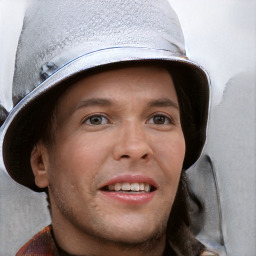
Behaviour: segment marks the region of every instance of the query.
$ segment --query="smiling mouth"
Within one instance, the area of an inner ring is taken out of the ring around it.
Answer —
[[[117,183],[108,185],[103,187],[101,190],[108,192],[129,193],[149,193],[155,191],[156,189],[155,187],[147,183],[130,183],[124,182],[122,183]]]

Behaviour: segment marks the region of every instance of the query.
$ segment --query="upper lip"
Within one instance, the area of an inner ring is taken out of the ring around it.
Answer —
[[[156,189],[159,187],[159,186],[156,181],[152,178],[145,175],[134,175],[126,174],[128,175],[124,175],[116,176],[112,178],[102,185],[100,189],[109,185],[119,183],[147,183]]]

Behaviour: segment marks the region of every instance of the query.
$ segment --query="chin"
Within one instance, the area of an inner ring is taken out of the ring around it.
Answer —
[[[144,220],[140,222],[136,221],[131,221],[123,222],[118,225],[112,225],[112,227],[109,227],[109,232],[104,233],[109,235],[107,235],[107,240],[111,240],[114,242],[121,244],[131,244],[135,245],[138,244],[143,244],[148,242],[157,241],[162,238],[165,234],[166,230],[166,222],[158,223],[152,220],[148,221],[144,219]]]

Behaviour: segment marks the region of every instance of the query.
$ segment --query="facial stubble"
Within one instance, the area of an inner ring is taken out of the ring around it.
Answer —
[[[70,222],[72,226],[79,230],[79,233],[91,238],[92,238],[101,245],[104,244],[108,247],[108,245],[113,245],[121,251],[126,252],[139,251],[144,253],[148,253],[155,249],[159,244],[166,240],[166,229],[170,212],[164,216],[160,217],[160,221],[153,231],[149,234],[140,239],[128,240],[120,238],[121,239],[115,239],[105,232],[106,225],[105,227],[101,221],[91,217],[91,225],[95,228],[89,228],[85,227],[77,217],[76,213],[76,209],[72,206],[68,206],[66,202],[65,197],[63,199],[63,194],[58,191],[54,185],[50,184],[49,187],[50,201],[52,202],[53,200],[58,209],[58,211],[62,214],[64,218]],[[85,215],[85,219],[89,218]],[[155,219],[159,219],[159,217]]]

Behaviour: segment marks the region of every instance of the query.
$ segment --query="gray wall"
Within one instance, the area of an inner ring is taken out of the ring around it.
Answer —
[[[203,225],[198,232],[198,237],[208,244],[220,250],[223,255],[244,256],[255,255],[256,247],[255,239],[256,233],[256,202],[255,197],[256,193],[255,142],[255,100],[256,94],[255,89],[256,23],[255,19],[256,1],[250,0],[218,0],[214,1],[196,0],[169,0],[180,18],[185,36],[188,56],[195,61],[203,65],[209,72],[212,82],[212,106],[208,131],[208,140],[201,159],[188,173],[192,188],[200,195],[207,195],[207,199],[204,203],[205,209]],[[5,172],[1,159],[0,167],[0,255],[13,256],[19,247],[23,244],[34,234],[50,222],[44,195],[34,193],[12,181]],[[0,101],[7,109],[11,109],[11,83],[14,65],[15,51],[19,34],[21,28],[24,9],[28,1],[22,0],[0,0]]]

